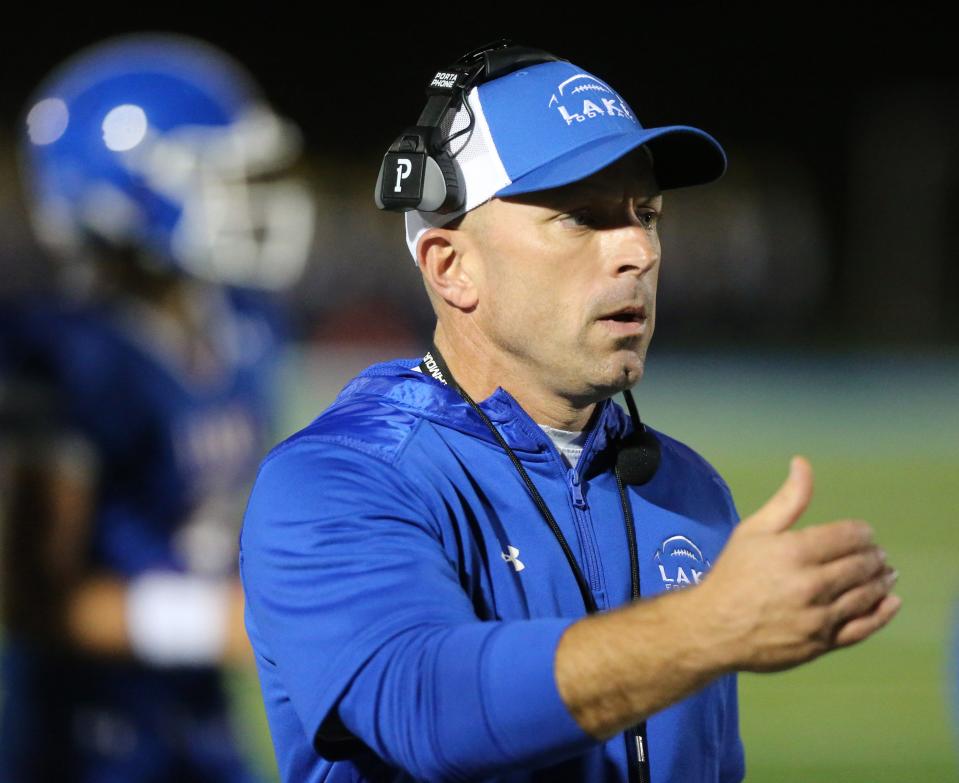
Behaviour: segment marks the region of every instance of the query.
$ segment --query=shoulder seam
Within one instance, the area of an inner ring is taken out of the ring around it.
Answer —
[[[402,437],[388,455],[385,449],[379,449],[363,440],[342,434],[311,433],[308,430],[325,416],[344,406],[347,401],[335,401],[306,427],[294,433],[274,447],[264,458],[261,467],[296,444],[306,441],[334,443],[371,456],[386,464],[395,465],[400,455],[421,425],[423,417],[416,415],[415,409],[400,405],[394,405],[417,420]]]
[[[371,448],[366,448],[367,443],[346,435],[316,434],[303,434],[298,437],[287,440],[275,447],[264,459],[262,465],[265,466],[277,457],[298,444],[309,442],[329,443],[342,446],[374,458],[386,464],[393,466],[396,459],[387,459],[382,452]],[[410,436],[406,435],[400,445],[401,450]],[[411,433],[416,429],[411,428]]]

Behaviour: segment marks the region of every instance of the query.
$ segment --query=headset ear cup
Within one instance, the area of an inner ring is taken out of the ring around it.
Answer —
[[[393,158],[397,158],[396,154],[388,153],[384,158],[377,176],[374,192],[374,201],[380,209],[396,209],[402,211],[414,209],[430,212],[449,212],[459,210],[462,205],[458,180],[451,157],[444,150],[431,156],[421,153],[404,153],[405,156],[398,161],[407,165],[407,172],[419,170],[413,164],[417,157],[421,160],[422,172],[422,184],[420,190],[414,177],[409,177],[414,183],[407,188],[408,193],[403,195],[389,194],[389,204],[383,193],[384,176],[393,176],[387,170],[392,164],[388,163]]]
[[[441,169],[434,157],[426,156],[424,160],[424,165],[422,189],[420,200],[412,208],[422,211],[435,212],[439,210],[448,198],[448,192],[445,178]]]
[[[394,157],[381,165],[373,200],[378,208],[402,212],[414,209],[427,212],[448,213],[462,211],[466,201],[465,187],[461,186],[452,158],[443,145],[451,141],[437,139],[442,121],[448,110],[463,105],[469,90],[492,78],[498,78],[520,68],[541,63],[565,60],[542,50],[519,46],[504,38],[470,51],[444,71],[437,72],[427,89],[428,101],[416,125],[409,128],[394,142],[387,154]],[[393,177],[391,173],[398,164],[405,164],[406,168],[396,168],[396,185],[384,191],[384,182]],[[411,156],[415,153],[423,163],[414,170]],[[470,113],[470,126],[453,135],[458,136],[471,128],[475,118]],[[402,188],[402,195],[395,194]]]
[[[433,154],[431,160],[435,161],[444,180],[446,197],[442,203],[435,211],[442,213],[454,212],[462,208],[465,201],[465,194],[461,191],[453,160],[446,150],[441,150]],[[428,167],[427,177],[431,176]]]

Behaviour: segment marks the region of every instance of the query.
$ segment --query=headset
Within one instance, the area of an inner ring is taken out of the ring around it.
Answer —
[[[450,153],[446,148],[452,140],[471,131],[474,123],[474,116],[465,95],[474,86],[531,65],[566,60],[543,50],[513,44],[510,39],[502,38],[470,51],[443,70],[437,71],[426,90],[428,101],[415,126],[406,128],[393,143],[383,158],[374,190],[375,203],[379,209],[401,212],[416,210],[446,214],[462,209],[466,195],[458,180]],[[462,103],[469,114],[469,125],[444,140],[440,126],[448,110],[458,108]]]

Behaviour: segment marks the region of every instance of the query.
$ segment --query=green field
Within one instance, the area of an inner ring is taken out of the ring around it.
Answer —
[[[799,526],[846,516],[870,520],[900,575],[897,590],[905,602],[896,618],[873,638],[789,672],[740,676],[741,724],[747,759],[747,780],[756,783],[827,781],[870,783],[959,780],[959,752],[947,699],[947,642],[959,592],[959,356],[781,356],[692,355],[659,357],[653,353],[637,395],[643,417],[652,425],[694,446],[727,477],[742,516],[756,509],[784,481],[790,455],[801,452],[811,460],[816,476],[814,501]],[[297,359],[290,366],[291,406],[287,429],[296,429],[318,412],[353,372],[378,358],[370,352]],[[272,770],[272,757],[255,683],[242,679],[236,689],[246,707],[242,716],[264,769]]]
[[[948,643],[959,598],[959,367],[956,358],[846,357],[767,361],[759,359],[693,363],[677,360],[665,363],[661,380],[650,366],[649,418],[695,445],[727,478],[743,516],[753,511],[783,481],[791,453],[809,456],[816,472],[815,499],[800,525],[842,517],[869,519],[900,576],[896,591],[904,600],[898,616],[875,637],[787,673],[741,676],[741,718],[749,781],[958,781],[956,733],[948,705]],[[708,383],[695,382],[703,369],[711,377]]]

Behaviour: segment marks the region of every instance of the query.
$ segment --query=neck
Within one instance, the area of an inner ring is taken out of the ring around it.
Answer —
[[[579,431],[585,429],[596,407],[596,402],[578,405],[541,382],[537,375],[527,364],[496,350],[488,340],[475,333],[468,334],[448,329],[438,322],[434,335],[434,342],[459,386],[478,402],[487,398],[501,385],[538,424],[545,424],[562,430]]]

